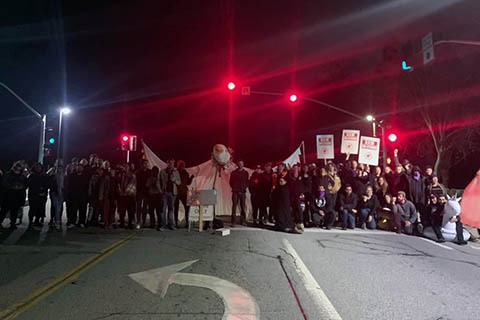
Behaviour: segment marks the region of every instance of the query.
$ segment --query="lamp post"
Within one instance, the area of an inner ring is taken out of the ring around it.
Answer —
[[[18,100],[34,114],[40,121],[40,132],[39,143],[38,158],[38,162],[43,164],[44,152],[45,139],[46,121],[46,116],[45,114],[41,114],[32,107],[26,102],[4,83],[0,82],[0,86],[2,87],[15,97]]]
[[[61,135],[62,129],[62,123],[63,115],[67,115],[71,113],[71,109],[67,107],[62,107],[59,111],[59,121],[58,140],[57,155],[57,159],[59,159],[61,154],[61,141],[62,133]]]

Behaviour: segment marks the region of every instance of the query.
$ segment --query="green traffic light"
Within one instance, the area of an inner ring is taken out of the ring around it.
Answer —
[[[54,138],[50,138],[49,141],[50,144],[52,144],[56,141],[55,140]]]

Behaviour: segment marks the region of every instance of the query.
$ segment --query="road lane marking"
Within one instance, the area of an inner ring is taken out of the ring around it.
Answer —
[[[362,235],[366,234],[389,235],[396,236],[397,234],[393,232],[389,232],[380,230],[363,230],[359,229],[351,230],[331,229],[329,230],[317,228],[306,228],[303,233],[326,233],[324,234],[333,233],[339,233],[347,235],[350,234],[358,234]],[[235,227],[229,229],[232,231],[253,231],[266,232],[271,231],[276,232],[275,230],[263,228],[245,227]]]
[[[158,268],[136,273],[129,274],[129,277],[154,294],[160,294],[164,298],[170,284],[175,283],[180,285],[207,288],[218,294],[223,300],[225,310],[222,320],[242,319],[247,320],[260,320],[260,309],[251,294],[241,287],[229,281],[212,276],[200,274],[186,273],[180,273],[181,270],[190,266],[199,260],[193,260],[182,263]]]
[[[4,310],[0,311],[0,316],[5,320],[9,320],[14,319],[24,312],[28,310],[47,297],[70,282],[78,278],[81,274],[94,266],[109,256],[123,245],[134,237],[136,233],[133,233],[128,236],[116,242],[100,251],[100,253],[95,254],[76,267],[72,269],[63,275],[53,280],[41,289],[35,291],[19,302],[12,305]]]
[[[480,247],[475,246],[471,245],[469,246],[473,249],[480,250]]]
[[[417,238],[430,243],[438,246],[448,250],[452,250],[454,249],[448,246],[444,245],[443,245],[439,243],[435,242],[432,240],[420,237],[417,237]]]
[[[283,244],[289,255],[291,255],[294,260],[294,264],[295,268],[301,279],[307,291],[310,295],[314,302],[317,306],[319,310],[319,314],[315,315],[317,319],[323,319],[340,320],[342,319],[328,298],[304,263],[293,247],[287,239],[283,239]]]

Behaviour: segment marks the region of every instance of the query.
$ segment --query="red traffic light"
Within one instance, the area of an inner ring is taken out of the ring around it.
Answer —
[[[227,85],[227,88],[232,91],[233,90],[234,90],[236,86],[234,82],[230,81]]]
[[[398,138],[396,134],[394,133],[390,133],[388,136],[388,140],[393,143],[396,142]]]
[[[127,135],[122,135],[121,140],[124,142],[126,142],[131,138]]]
[[[296,102],[298,100],[298,96],[296,94],[292,94],[289,96],[289,100],[292,102]]]

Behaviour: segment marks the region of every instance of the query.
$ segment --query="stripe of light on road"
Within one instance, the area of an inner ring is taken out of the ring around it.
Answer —
[[[294,264],[295,268],[301,279],[307,291],[317,306],[319,310],[319,314],[315,315],[317,319],[323,319],[340,320],[342,319],[328,298],[315,279],[293,247],[287,239],[283,239],[283,243],[285,248],[289,255],[291,255],[294,260]]]
[[[420,237],[415,237],[417,238],[432,244],[443,248],[448,250],[452,250],[454,249],[448,246],[444,245],[443,245],[439,243],[435,242],[432,240]]]
[[[21,314],[28,310],[47,297],[70,282],[78,278],[83,273],[105,259],[129,240],[134,237],[135,233],[133,233],[128,236],[116,242],[104,249],[99,253],[95,254],[76,267],[72,269],[63,275],[55,279],[42,288],[35,291],[19,302],[12,305],[6,309],[0,311],[0,317],[5,320],[9,320],[17,318]]]

